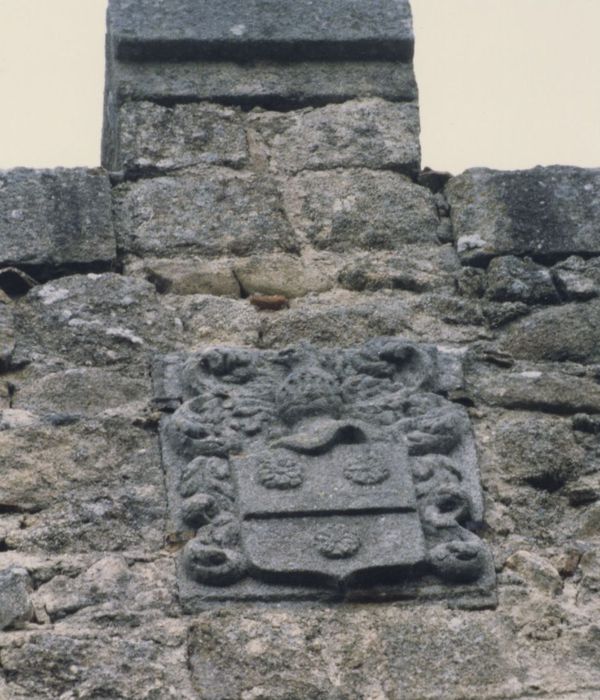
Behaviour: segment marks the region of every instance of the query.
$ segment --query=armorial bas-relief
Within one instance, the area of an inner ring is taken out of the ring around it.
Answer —
[[[180,596],[186,609],[193,610],[212,600],[365,600],[447,598],[455,604],[478,606],[493,603],[494,571],[488,549],[475,533],[482,520],[482,499],[473,440],[466,410],[443,397],[447,360],[435,347],[392,338],[378,338],[354,349],[324,349],[303,345],[277,352],[221,347],[190,355],[170,355],[157,362],[154,374],[157,401],[168,411],[161,423],[162,454],[168,481],[172,527],[184,543],[179,561]]]

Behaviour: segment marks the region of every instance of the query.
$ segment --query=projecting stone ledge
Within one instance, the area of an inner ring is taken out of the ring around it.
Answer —
[[[119,102],[146,100],[169,104],[201,100],[249,106],[299,106],[343,101],[356,98],[378,96],[391,101],[406,102],[416,101],[418,96],[412,64],[395,61],[345,61],[309,60],[297,62],[255,61],[245,63],[229,61],[200,62],[192,61],[147,61],[142,63],[134,61],[113,61],[111,57],[111,84]]]
[[[20,169],[0,171],[0,266],[60,268],[71,265],[107,264],[115,259],[116,245],[113,232],[111,210],[111,189],[107,174],[103,170],[60,169],[40,170]]]
[[[510,172],[476,168],[451,179],[446,187],[446,193],[450,206],[455,239],[459,255],[464,261],[478,263],[499,255],[527,255],[550,259],[576,254],[600,254],[600,169],[587,169],[565,166],[550,166]]]
[[[238,60],[273,58],[289,60],[314,59],[378,59],[411,60],[414,46],[411,13],[408,0],[239,0],[168,0],[111,0],[109,8],[109,34],[118,60],[151,60],[217,59]]]

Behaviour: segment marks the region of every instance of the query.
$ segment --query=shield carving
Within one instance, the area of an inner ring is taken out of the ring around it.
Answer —
[[[405,445],[369,439],[364,431],[355,424],[338,421],[325,421],[304,432],[250,455],[234,458],[232,463],[240,511],[242,548],[256,577],[269,581],[302,581],[316,585],[351,586],[354,579],[364,581],[372,570],[388,578],[398,577],[425,559],[425,544]]]
[[[377,338],[355,348],[317,348],[306,344],[282,350],[260,351],[231,348],[214,348],[191,355],[164,359],[157,377],[157,395],[170,411],[161,422],[161,436],[173,529],[184,545],[179,556],[180,595],[187,610],[200,611],[209,601],[358,600],[414,599],[447,597],[462,605],[465,600],[488,601],[493,597],[494,566],[484,542],[472,531],[482,522],[483,502],[477,473],[477,456],[466,410],[445,398],[455,358],[441,360],[437,348],[394,338]]]

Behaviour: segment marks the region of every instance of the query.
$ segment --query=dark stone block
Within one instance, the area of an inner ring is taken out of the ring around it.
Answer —
[[[504,302],[523,302],[528,304],[547,303],[558,303],[560,299],[551,275],[547,268],[536,264],[529,259],[522,260],[513,256],[507,256],[493,259],[488,268],[486,297],[493,301]]]
[[[20,568],[0,569],[0,631],[11,628],[23,627],[31,618],[33,614],[33,607],[30,600],[31,585],[27,571]]]
[[[107,174],[100,170],[60,169],[40,170],[18,169],[0,172],[0,266],[66,268],[73,266],[112,262],[116,255],[116,245],[112,225],[110,184]]]
[[[108,17],[109,35],[117,58],[121,60],[155,60],[216,59],[239,60],[274,58],[288,60],[315,59],[392,59],[409,60],[413,53],[414,41],[409,0],[309,0],[191,0],[111,0]]]
[[[163,461],[166,469],[173,537],[186,542],[179,564],[180,595],[186,610],[195,611],[211,600],[348,600],[444,597],[458,604],[477,605],[493,603],[494,568],[486,546],[473,532],[482,522],[483,508],[474,444],[466,410],[442,397],[448,369],[434,346],[418,345],[395,338],[378,338],[358,348],[325,350],[306,345],[282,351],[265,352],[221,347],[193,355],[166,356],[154,370],[155,394],[160,405],[175,412],[163,419],[161,426]]]
[[[506,328],[500,338],[500,348],[511,354],[514,358],[537,361],[574,362],[585,364],[600,363],[600,303],[596,298],[584,303],[571,303],[542,309],[531,315],[516,321]]]
[[[484,169],[472,169],[450,180],[446,188],[458,251],[463,260],[478,263],[499,255],[528,255],[538,258],[551,260],[571,254],[600,254],[600,169],[586,169],[564,166],[552,166],[520,171],[507,172]]]

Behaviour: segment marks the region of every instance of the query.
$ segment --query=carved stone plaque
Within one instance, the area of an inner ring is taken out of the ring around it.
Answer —
[[[304,345],[281,351],[261,351],[221,347],[190,355],[173,355],[160,359],[154,370],[156,399],[166,412],[161,424],[161,441],[168,486],[173,537],[183,543],[179,561],[180,594],[184,608],[194,612],[213,600],[365,600],[447,598],[456,604],[481,605],[493,603],[494,569],[487,547],[474,532],[482,520],[482,501],[474,444],[466,410],[443,397],[448,374],[447,359],[432,346],[415,344],[396,338],[376,338],[357,349],[322,349]]]

